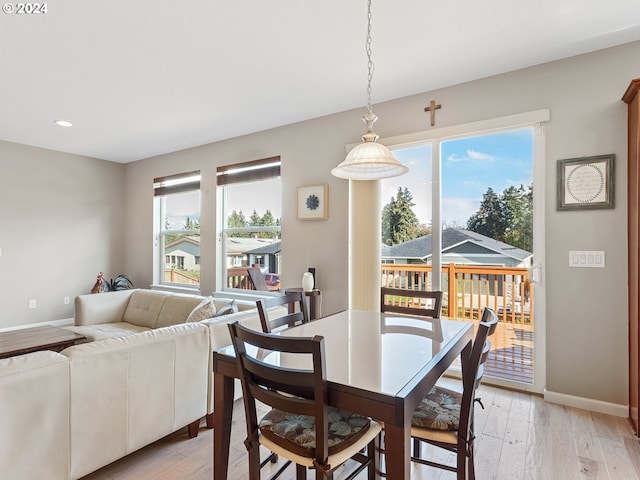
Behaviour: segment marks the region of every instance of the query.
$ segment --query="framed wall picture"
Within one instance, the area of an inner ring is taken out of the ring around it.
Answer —
[[[298,195],[297,211],[299,220],[326,220],[328,217],[328,184],[322,184],[324,185],[304,186],[298,187],[297,195]]]
[[[573,210],[614,208],[614,154],[603,155],[561,160],[557,160],[557,210]]]

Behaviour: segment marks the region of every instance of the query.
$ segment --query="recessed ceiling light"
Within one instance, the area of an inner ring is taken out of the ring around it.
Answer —
[[[72,123],[68,121],[64,120],[57,120],[56,119],[55,124],[62,127],[71,127],[72,125]]]

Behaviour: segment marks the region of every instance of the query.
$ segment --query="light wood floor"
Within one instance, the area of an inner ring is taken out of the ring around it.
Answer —
[[[626,419],[586,411],[547,403],[539,397],[481,385],[479,392],[486,410],[476,409],[477,438],[476,469],[478,480],[492,479],[509,480],[568,480],[577,479],[640,480],[640,440],[633,435]],[[88,476],[82,480],[212,480],[212,431],[202,426],[196,439],[189,439],[183,429]],[[242,401],[235,403],[232,433],[232,444],[229,480],[247,479],[246,452],[242,442],[245,436]],[[414,464],[411,472],[414,480],[455,480],[455,474]],[[453,462],[453,455],[423,448],[423,453]],[[294,469],[290,467],[281,478],[291,480],[295,478]],[[339,471],[334,478],[338,480],[344,476]],[[365,479],[364,472],[357,479]],[[450,384],[456,381],[446,379]]]

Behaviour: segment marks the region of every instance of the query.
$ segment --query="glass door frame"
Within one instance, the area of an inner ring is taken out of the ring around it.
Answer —
[[[545,283],[543,263],[545,258],[544,228],[545,222],[545,135],[544,126],[550,119],[550,109],[545,109],[448,127],[436,128],[419,132],[380,139],[379,142],[393,150],[430,144],[432,159],[432,252],[433,289],[441,289],[441,275],[442,269],[441,252],[442,248],[441,201],[441,174],[440,143],[446,140],[494,133],[526,127],[533,127],[533,240],[534,262],[530,274],[535,289],[534,304],[535,317],[534,340],[534,382],[530,384],[489,377],[485,377],[485,383],[537,393],[543,393],[546,383],[546,334]]]

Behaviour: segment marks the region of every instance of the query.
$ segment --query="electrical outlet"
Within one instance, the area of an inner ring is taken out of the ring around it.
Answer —
[[[63,303],[66,305],[70,304],[70,298],[69,296],[65,296],[63,300]]]
[[[29,302],[29,309],[36,309],[37,307],[37,303],[36,299],[30,299]]]

